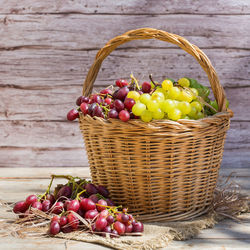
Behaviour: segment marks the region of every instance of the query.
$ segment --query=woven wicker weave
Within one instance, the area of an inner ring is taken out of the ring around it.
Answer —
[[[163,31],[149,28],[143,28],[130,31],[109,41],[97,54],[94,62],[87,75],[83,88],[83,95],[90,95],[99,70],[104,59],[118,46],[129,41],[139,39],[156,39],[169,42],[177,45],[190,54],[193,55],[207,74],[215,97],[218,103],[221,112],[213,116],[198,120],[180,120],[176,122],[169,120],[162,120],[145,123],[139,120],[132,120],[125,122],[114,119],[107,120],[100,118],[80,115],[80,130],[82,131],[87,152],[93,182],[106,186],[110,191],[112,200],[129,208],[130,213],[138,214],[142,221],[152,221],[189,219],[204,213],[209,209],[212,200],[222,156],[226,132],[229,127],[230,119],[232,112],[225,110],[226,102],[224,90],[220,84],[217,75],[208,58],[199,48],[180,36]]]

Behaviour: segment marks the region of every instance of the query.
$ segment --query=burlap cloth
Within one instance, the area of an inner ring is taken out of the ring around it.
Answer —
[[[206,214],[200,217],[188,221],[147,223],[144,224],[144,232],[142,236],[124,236],[117,238],[104,237],[89,233],[78,231],[66,234],[62,233],[57,234],[55,237],[86,242],[99,244],[116,249],[157,249],[165,247],[173,240],[187,240],[197,235],[202,229],[211,228],[220,221],[226,218],[237,219],[238,214],[249,211],[249,197],[242,195],[234,188],[228,186],[225,188],[220,188],[215,191],[214,200],[210,211]],[[0,236],[6,236],[6,227],[8,227],[8,234],[17,237],[52,237],[48,235],[49,221],[46,214],[38,218],[37,224],[34,227],[34,222],[28,224],[17,222],[16,217],[13,219],[13,213],[10,206],[0,200],[1,218],[5,217],[6,219],[0,220]],[[5,210],[3,215],[3,209]]]

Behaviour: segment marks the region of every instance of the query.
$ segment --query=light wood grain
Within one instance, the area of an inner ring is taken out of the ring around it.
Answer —
[[[73,14],[70,15],[0,15],[0,48],[4,49],[19,48],[25,47],[30,48],[45,48],[79,50],[80,49],[95,49],[99,48],[112,38],[129,30],[141,27],[152,27],[181,35],[193,43],[202,48],[240,48],[249,49],[249,41],[250,33],[246,32],[249,27],[249,22],[250,16],[246,15],[237,15],[233,16],[221,15],[168,15],[151,16],[139,15],[124,16],[104,15],[85,15]],[[153,41],[135,41],[124,46],[136,47],[140,46],[159,47],[170,47],[167,43]]]
[[[16,87],[22,89],[42,90],[47,88],[51,89],[55,86],[59,92],[61,86],[71,86],[76,91],[81,91],[81,85],[95,57],[97,50],[89,51],[85,50],[79,51],[43,49],[36,49],[34,48],[9,51],[0,51],[0,61],[1,71],[0,86],[5,86]],[[194,58],[179,48],[163,49],[156,48],[140,49],[127,49],[115,50],[104,62],[98,76],[95,86],[100,85],[109,85],[114,82],[117,78],[128,78],[131,70],[139,80],[143,81],[148,80],[148,75],[152,73],[154,77],[159,81],[163,80],[166,76],[170,76],[176,80],[183,76],[190,76],[208,85],[208,80],[206,75]],[[210,59],[218,73],[222,86],[227,87],[250,86],[250,69],[250,54],[244,50],[236,49],[226,49],[205,49],[204,51]],[[102,46],[103,41],[100,39],[98,47]],[[151,41],[151,47],[155,41]]]
[[[50,14],[57,13],[63,13],[102,14],[110,13],[122,15],[139,14],[143,14],[148,13],[149,15],[154,14],[184,13],[195,14],[199,13],[208,14],[250,14],[250,8],[246,0],[209,0],[211,1],[201,0],[197,1],[189,0],[182,1],[181,4],[177,1],[173,0],[163,1],[158,1],[155,5],[155,1],[141,0],[140,1],[128,0],[110,1],[104,0],[101,2],[97,0],[79,0],[75,1],[69,0],[58,0],[54,1],[46,0],[40,1],[24,0],[20,2],[13,0],[2,0],[1,13],[15,13],[19,14],[30,13],[34,14],[41,13]]]

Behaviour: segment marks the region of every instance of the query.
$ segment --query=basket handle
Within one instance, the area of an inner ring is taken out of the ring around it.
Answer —
[[[196,46],[187,41],[186,39],[178,35],[169,33],[164,31],[150,28],[140,28],[142,29],[131,30],[125,33],[110,40],[103,48],[99,50],[97,54],[94,62],[88,72],[87,76],[83,85],[83,95],[90,95],[92,91],[95,80],[97,76],[102,63],[105,58],[114,50],[120,45],[132,40],[147,39],[156,39],[168,42],[177,45],[185,51],[191,55],[198,61],[200,65],[207,74],[209,81],[220,111],[226,111],[226,98],[224,90],[219,81],[218,76],[210,61],[203,51]]]

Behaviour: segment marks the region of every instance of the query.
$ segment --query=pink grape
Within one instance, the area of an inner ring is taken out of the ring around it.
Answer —
[[[104,210],[102,210],[99,215],[99,217],[102,217],[107,218],[109,214],[108,210],[106,209]]]
[[[123,213],[121,217],[122,222],[126,223],[127,222],[129,221],[129,216]]]
[[[102,206],[107,206],[107,202],[105,200],[101,199],[100,199],[97,204],[102,205],[100,206],[97,205],[97,209],[99,212],[106,209],[107,208]]]
[[[105,98],[104,102],[108,105],[110,105],[112,101],[112,99],[108,97],[106,98]]]
[[[67,211],[71,211],[69,210],[76,212],[79,210],[80,206],[80,204],[78,200],[74,200],[70,201],[67,205]]]
[[[122,122],[126,122],[130,119],[130,115],[129,112],[125,110],[121,110],[119,113],[119,116],[120,120],[124,121]]]
[[[67,219],[69,224],[73,229],[77,229],[79,225],[79,220],[73,213],[69,213],[67,216]]]
[[[125,233],[131,233],[133,230],[133,225],[131,224],[127,224],[129,225],[125,225]]]
[[[31,195],[26,198],[26,203],[28,206],[33,204],[33,203],[38,201],[38,199],[36,195]]]
[[[60,222],[60,216],[58,215],[56,215],[52,217],[51,222],[55,221]]]
[[[96,208],[96,204],[90,199],[88,198],[83,198],[85,199],[81,200],[80,205],[81,209],[82,209],[86,211],[90,210],[94,210]]]
[[[42,203],[38,201],[36,203],[35,201],[32,205],[32,207],[38,209],[38,210],[42,210]]]
[[[61,216],[60,221],[59,219],[59,224],[61,227],[66,225],[68,222],[68,220],[66,216]]]
[[[52,213],[59,214],[63,211],[64,205],[62,202],[56,202],[52,208]]]
[[[114,228],[118,233],[119,235],[123,235],[125,232],[125,225],[119,221],[116,221],[114,224]]]
[[[88,210],[85,214],[84,218],[87,219],[93,220],[91,219],[93,219],[99,214],[97,210]]]
[[[129,84],[126,80],[118,79],[120,80],[116,80],[116,85],[121,88],[125,86],[128,86]]]
[[[114,217],[112,215],[108,215],[108,217],[106,219],[108,223],[109,225],[110,223],[110,225],[114,223]]]
[[[50,233],[54,235],[58,234],[60,231],[60,226],[58,222],[57,221],[53,221],[50,225]]]
[[[102,217],[101,217],[97,219],[95,223],[96,229],[98,231],[102,231],[108,224],[106,219]]]
[[[84,102],[80,105],[80,108],[82,112],[84,115],[88,114],[88,104]]]
[[[133,232],[143,232],[144,228],[143,224],[140,222],[134,222],[133,224],[132,222],[133,228]]]

